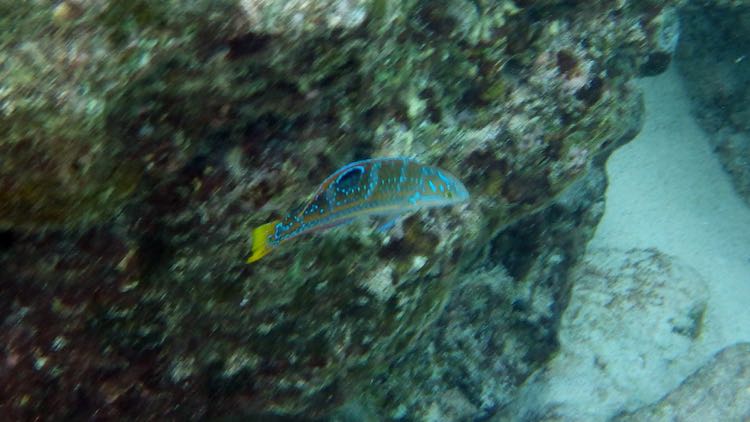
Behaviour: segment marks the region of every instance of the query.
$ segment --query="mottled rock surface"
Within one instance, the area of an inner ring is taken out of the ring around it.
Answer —
[[[518,420],[605,420],[624,409],[631,410],[657,399],[675,387],[702,362],[705,346],[702,330],[707,304],[707,286],[695,270],[655,250],[638,250],[622,251],[603,249],[588,252],[570,276],[574,281],[570,303],[563,315],[559,331],[560,352],[545,368],[536,373],[524,388],[519,400],[510,411],[512,418]]]
[[[698,2],[682,10],[681,17],[683,30],[675,61],[685,81],[685,85],[692,98],[694,113],[702,127],[707,131],[713,147],[723,165],[730,175],[736,189],[746,201],[750,202],[750,60],[746,47],[750,42],[750,2],[718,2],[714,4]]]
[[[621,415],[613,420],[619,422],[652,421],[745,421],[750,419],[750,343],[740,343],[726,348],[717,353],[710,361],[684,381],[680,386],[656,403],[628,414]]]
[[[569,189],[549,207],[516,222],[491,244],[490,261],[500,265],[493,268],[481,268],[458,277],[444,311],[434,325],[384,372],[379,374],[360,400],[362,407],[373,409],[368,420],[484,420],[511,402],[519,385],[535,370],[545,363],[558,348],[557,333],[559,316],[567,301],[571,284],[565,276],[584,248],[602,214],[605,177],[601,168],[593,171]],[[360,417],[351,420],[367,420]]]
[[[325,1],[66,1],[0,2],[0,346],[0,409],[13,420],[44,414],[53,419],[158,417],[204,419],[234,414],[319,416],[366,391],[441,317],[450,291],[465,274],[503,266],[524,301],[497,300],[521,308],[519,328],[501,342],[516,345],[513,381],[500,383],[508,390],[547,357],[568,287],[563,271],[553,276],[535,267],[556,255],[544,239],[550,231],[543,217],[531,234],[513,224],[533,215],[555,215],[554,200],[585,175],[593,160],[634,136],[640,124],[640,98],[628,82],[668,49],[676,2],[638,1],[607,2],[420,0]],[[363,223],[290,243],[251,267],[245,264],[250,230],[298,205],[331,171],[357,158],[403,155],[444,167],[465,181],[474,198],[467,207],[418,213],[405,220],[401,231],[382,235]],[[464,394],[485,415],[505,399],[490,395],[487,406],[472,392]],[[423,406],[402,395],[396,398],[374,397],[374,404],[403,400],[407,415]],[[454,338],[442,341],[453,361],[463,352]],[[538,247],[540,262],[524,257]],[[519,311],[498,309],[500,316]],[[573,259],[574,247],[562,259]]]

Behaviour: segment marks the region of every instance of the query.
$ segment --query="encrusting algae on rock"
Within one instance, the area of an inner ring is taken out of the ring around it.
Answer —
[[[281,242],[298,236],[302,234],[346,224],[357,218],[379,216],[388,218],[380,230],[386,230],[407,213],[420,209],[452,205],[468,201],[470,196],[468,190],[455,176],[439,168],[425,165],[408,158],[378,158],[353,162],[336,171],[324,180],[306,204],[292,211],[282,220],[276,220],[262,225],[253,230],[252,255],[247,259],[248,263],[255,262],[267,254]]]
[[[0,351],[16,365],[0,374],[4,393],[0,405],[13,421],[43,414],[54,420],[83,419],[89,415],[118,419],[325,419],[341,404],[357,401],[378,413],[371,420],[486,419],[509,403],[521,383],[555,354],[560,310],[565,306],[571,281],[566,275],[601,209],[599,183],[578,182],[614,148],[637,133],[642,107],[630,82],[655,50],[664,18],[678,0],[601,2],[424,0],[289,1],[285,0],[165,2],[68,1],[1,2],[0,63],[0,195],[0,277],[2,281]],[[284,260],[267,259],[267,266],[245,265],[248,228],[283,216],[339,167],[361,157],[418,157],[459,177],[471,190],[471,206],[412,213],[386,240],[349,226],[314,241],[283,244]],[[507,282],[488,286],[473,270],[499,267]],[[450,392],[464,398],[468,410],[455,417],[447,412]],[[457,295],[464,273],[482,285]],[[581,200],[549,204],[564,192]],[[451,307],[449,297],[465,298]]]

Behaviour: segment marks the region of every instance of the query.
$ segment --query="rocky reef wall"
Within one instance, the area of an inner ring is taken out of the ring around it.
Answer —
[[[639,129],[642,103],[629,81],[638,75],[659,72],[669,61],[677,33],[675,1],[392,0],[286,1],[265,0],[176,2],[66,0],[0,3],[0,409],[14,420],[44,413],[53,419],[90,417],[200,419],[236,415],[289,415],[320,418],[354,403],[380,417],[400,419],[445,412],[485,418],[507,403],[516,387],[556,350],[555,333],[571,287],[566,275],[600,214],[603,158],[616,146],[628,141]],[[448,169],[465,182],[473,197],[466,207],[413,214],[397,231],[383,235],[363,223],[292,242],[253,266],[245,265],[251,229],[301,203],[329,173],[354,159],[404,155]],[[475,371],[489,363],[501,381],[492,386]],[[467,381],[462,391],[439,385],[434,376]],[[453,396],[453,408],[435,410],[431,403]]]

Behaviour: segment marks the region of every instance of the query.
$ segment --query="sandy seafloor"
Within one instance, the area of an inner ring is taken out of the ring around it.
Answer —
[[[589,247],[645,248],[654,247],[665,253],[676,257],[698,271],[708,283],[709,299],[706,327],[715,343],[711,345],[714,350],[742,341],[750,341],[750,208],[736,193],[727,174],[712,151],[705,134],[691,116],[688,96],[673,65],[668,72],[657,77],[642,79],[639,84],[644,94],[646,117],[642,131],[634,140],[615,151],[606,163],[609,184],[606,194],[606,210]]]
[[[653,338],[642,334],[659,326],[658,318],[670,318],[669,304],[652,306],[645,316],[599,315],[606,318],[640,321],[645,328],[622,334],[607,329],[593,328],[588,345],[573,343],[572,349],[563,344],[560,353],[524,387],[511,413],[516,418],[546,409],[563,416],[561,420],[605,421],[623,411],[631,411],[659,400],[724,347],[750,339],[750,208],[736,193],[727,174],[712,151],[706,135],[691,116],[689,99],[677,70],[671,67],[665,74],[637,81],[644,94],[646,116],[643,129],[635,139],[615,151],[607,162],[608,185],[604,215],[588,248],[588,261],[601,258],[601,251],[619,251],[655,249],[672,257],[681,266],[694,269],[707,287],[696,293],[706,304],[702,333],[695,343],[677,341],[670,347],[669,335]],[[604,355],[610,364],[604,369],[595,367],[592,356]],[[622,252],[611,256],[626,262],[628,255]]]

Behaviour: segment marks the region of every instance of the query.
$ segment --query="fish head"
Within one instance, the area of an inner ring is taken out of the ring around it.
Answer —
[[[412,202],[416,205],[421,207],[442,206],[453,205],[463,203],[469,201],[470,197],[470,193],[463,183],[454,175],[442,169],[431,167],[427,167],[422,173],[422,180],[418,189],[415,193]]]

